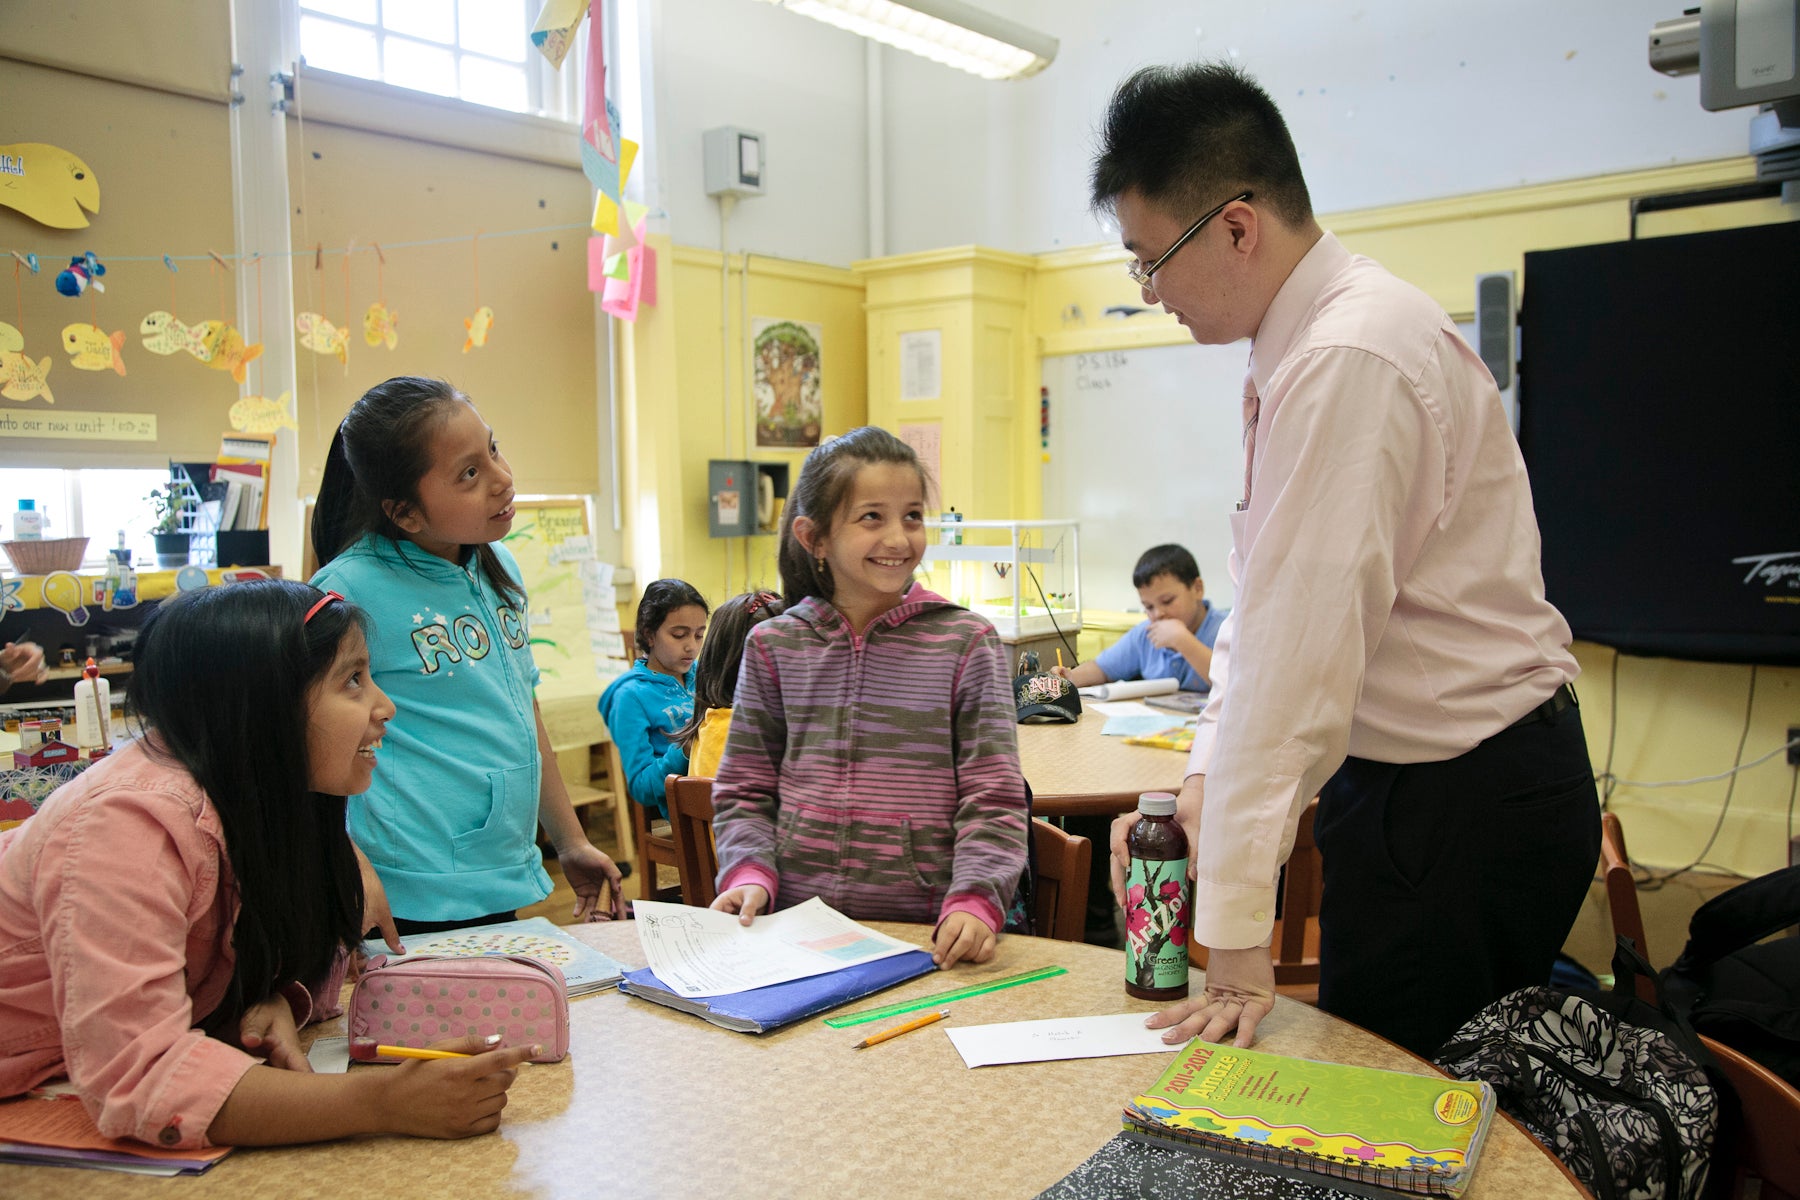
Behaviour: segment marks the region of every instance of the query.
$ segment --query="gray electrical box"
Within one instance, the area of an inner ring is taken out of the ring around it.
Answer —
[[[789,490],[789,465],[785,463],[761,463],[744,460],[710,460],[708,474],[708,511],[709,535],[713,537],[738,537],[776,532]]]
[[[742,197],[763,195],[765,163],[763,134],[735,127],[720,127],[705,131],[703,135],[705,192],[710,196],[730,195]]]

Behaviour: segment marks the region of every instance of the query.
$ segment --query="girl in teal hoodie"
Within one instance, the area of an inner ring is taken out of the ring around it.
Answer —
[[[660,817],[667,817],[664,776],[686,774],[688,751],[673,738],[693,716],[694,665],[704,636],[709,610],[703,595],[680,579],[660,579],[647,586],[638,608],[635,633],[639,658],[630,671],[613,681],[600,697],[599,710],[619,754],[630,797]]]

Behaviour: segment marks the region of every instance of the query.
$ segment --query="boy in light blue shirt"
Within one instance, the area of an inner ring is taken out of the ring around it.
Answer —
[[[1090,662],[1053,670],[1082,688],[1114,681],[1173,678],[1181,690],[1200,693],[1210,692],[1212,647],[1229,609],[1217,608],[1204,597],[1204,584],[1192,553],[1178,544],[1153,546],[1140,557],[1132,575],[1146,618]]]

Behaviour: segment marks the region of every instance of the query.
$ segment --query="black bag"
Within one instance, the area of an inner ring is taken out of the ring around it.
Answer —
[[[1788,937],[1761,944],[1761,940],[1800,922],[1800,866],[1781,869],[1723,892],[1696,909],[1690,924],[1690,938],[1680,957],[1661,977],[1662,992],[1676,1012],[1688,1019],[1695,1030],[1735,1048],[1800,1087],[1800,938]]]
[[[1710,1157],[1719,1119],[1719,1096],[1705,1069],[1711,1062],[1695,1034],[1665,1006],[1647,1004],[1635,996],[1635,977],[1653,978],[1652,969],[1628,939],[1620,937],[1614,960],[1614,991],[1601,992],[1535,987],[1522,989],[1494,1002],[1470,1019],[1438,1052],[1437,1065],[1456,1078],[1488,1082],[1495,1089],[1500,1108],[1520,1121],[1601,1200],[1696,1200],[1704,1194]]]

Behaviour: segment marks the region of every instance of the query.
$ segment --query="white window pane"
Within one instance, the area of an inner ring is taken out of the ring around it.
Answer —
[[[524,62],[529,42],[529,28],[526,22],[523,0],[460,0],[459,42],[463,49],[514,62]]]
[[[377,20],[377,9],[376,0],[300,0],[300,7],[303,12],[317,12],[371,24]]]
[[[103,564],[107,553],[118,544],[119,534],[123,531],[126,546],[133,550],[133,564],[154,563],[151,535],[154,515],[146,497],[150,490],[167,483],[167,469],[86,469],[79,473],[85,533],[90,537],[87,560]]]
[[[527,82],[523,66],[513,66],[471,56],[464,56],[461,61],[461,98],[471,102],[518,112],[528,111],[529,103]]]
[[[382,11],[382,23],[387,30],[440,43],[450,44],[456,39],[455,0],[385,0]]]
[[[381,77],[374,33],[336,22],[312,17],[303,17],[301,21],[301,40],[302,54],[309,66],[364,78],[373,79]]]
[[[449,96],[457,95],[455,60],[450,50],[389,36],[384,43],[384,80],[398,86]]]

